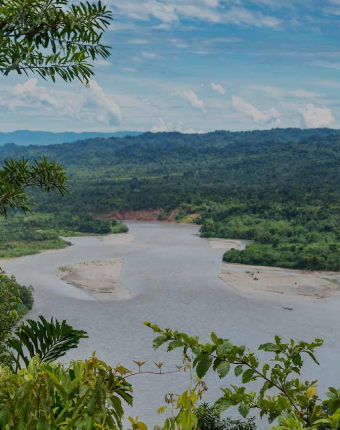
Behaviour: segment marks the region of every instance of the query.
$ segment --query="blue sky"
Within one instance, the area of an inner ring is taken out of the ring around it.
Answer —
[[[205,132],[221,129],[235,130],[268,129],[275,127],[325,127],[340,128],[340,0],[104,0],[114,12],[114,22],[105,36],[105,42],[112,47],[112,55],[108,61],[99,61],[96,65],[96,75],[88,89],[78,83],[53,85],[33,76],[29,78],[14,75],[0,80],[0,131],[23,129],[61,131],[115,131],[119,130]]]

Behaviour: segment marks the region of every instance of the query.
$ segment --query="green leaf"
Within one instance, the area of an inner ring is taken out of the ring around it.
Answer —
[[[157,349],[165,343],[168,339],[169,338],[165,335],[161,335],[163,336],[158,336],[158,337],[154,339],[153,344],[153,348],[156,349]]]
[[[39,430],[50,430],[50,426],[46,419],[47,418],[41,417],[43,418],[39,418],[37,421],[36,429]]]
[[[263,350],[267,352],[279,352],[280,350],[280,348],[275,344],[271,343],[268,343],[260,345],[259,350]]]
[[[214,344],[218,344],[218,339],[217,335],[213,332],[211,334],[211,339]]]
[[[212,363],[212,357],[205,355],[199,362],[196,367],[196,372],[199,378],[203,378],[210,368]]]
[[[250,382],[252,380],[254,373],[255,372],[251,369],[249,369],[244,372],[242,377],[242,381],[244,384]]]
[[[233,344],[229,341],[225,341],[223,344],[218,346],[217,349],[217,353],[223,357],[227,355],[232,349],[233,348]]]
[[[15,332],[15,336],[7,342],[12,349],[11,355],[13,360],[16,361],[18,355],[28,367],[30,361],[34,356],[39,355],[40,359],[47,363],[53,362],[66,354],[66,352],[78,346],[81,339],[88,338],[86,332],[74,329],[64,321],[60,324],[58,320],[51,319],[49,323],[43,316],[39,316],[40,321],[28,320],[20,326]],[[28,350],[26,351],[22,348],[22,344]]]
[[[181,342],[177,341],[173,341],[169,343],[167,351],[169,352],[173,350],[174,350],[174,349],[182,346]]]
[[[245,418],[247,417],[250,411],[250,409],[247,405],[241,404],[238,409],[239,413]]]
[[[236,365],[234,372],[236,376],[238,376],[242,374],[243,372],[243,365],[238,365],[237,367]]]
[[[217,368],[217,372],[220,378],[224,378],[229,372],[230,368],[230,363],[228,362],[223,361],[223,362],[219,364]]]

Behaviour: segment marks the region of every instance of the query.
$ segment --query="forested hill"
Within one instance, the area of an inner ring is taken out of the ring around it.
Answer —
[[[247,263],[277,265],[300,268],[340,270],[340,172],[340,131],[325,129],[310,130],[289,129],[276,129],[268,131],[238,132],[219,131],[202,135],[186,135],[178,133],[147,133],[134,137],[94,139],[59,145],[19,147],[10,144],[0,148],[0,158],[24,156],[31,159],[40,155],[45,155],[65,165],[70,177],[71,194],[62,201],[54,195],[38,199],[38,211],[56,213],[63,203],[63,210],[81,210],[102,215],[131,210],[160,209],[160,218],[166,218],[173,213],[178,221],[198,214],[198,222],[202,224],[202,234],[206,236],[228,237],[252,239],[256,242],[242,252],[231,252],[224,257],[228,260]]]
[[[0,146],[9,143],[14,143],[20,145],[45,145],[69,142],[73,142],[81,139],[85,139],[99,137],[105,138],[106,137],[123,137],[129,135],[133,136],[142,134],[140,132],[124,131],[110,133],[94,132],[83,132],[79,133],[73,132],[48,132],[42,131],[20,130],[5,133],[0,131]]]

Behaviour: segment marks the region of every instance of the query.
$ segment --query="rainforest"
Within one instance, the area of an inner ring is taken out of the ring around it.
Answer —
[[[5,230],[0,250],[2,256],[16,256],[34,252],[38,250],[66,246],[59,235],[84,234],[105,234],[111,232],[123,232],[128,229],[115,218],[124,219],[124,214],[136,215],[144,211],[156,214],[157,219],[178,222],[195,222],[201,226],[200,234],[205,237],[245,239],[253,241],[243,250],[230,250],[222,257],[228,262],[313,270],[340,270],[340,260],[338,256],[340,245],[340,131],[326,129],[274,129],[267,131],[237,132],[217,131],[212,133],[188,135],[179,133],[146,133],[139,136],[116,138],[99,138],[49,146],[33,145],[24,147],[9,143],[0,148],[1,161],[10,157],[32,160],[43,155],[60,163],[65,167],[69,180],[69,193],[63,198],[55,194],[32,193],[35,215],[28,218],[19,213],[11,213],[8,220],[1,222],[0,229]],[[23,241],[28,249],[22,250]]]

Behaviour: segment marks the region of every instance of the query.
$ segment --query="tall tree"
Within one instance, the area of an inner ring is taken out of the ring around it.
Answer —
[[[20,74],[37,74],[46,80],[50,79],[55,82],[57,75],[67,83],[77,79],[86,84],[94,73],[93,66],[90,62],[100,58],[106,59],[110,54],[109,47],[101,43],[102,36],[112,20],[112,13],[100,1],[96,3],[80,2],[76,4],[68,0],[0,0],[0,74],[7,76],[14,72]],[[27,159],[15,160],[6,160],[4,167],[0,171],[0,214],[6,215],[8,208],[20,208],[24,210],[30,210],[30,202],[27,196],[27,188],[37,187],[46,191],[57,190],[62,194],[66,191],[67,177],[62,166],[54,162],[50,162],[45,158],[41,158],[30,164]]]

